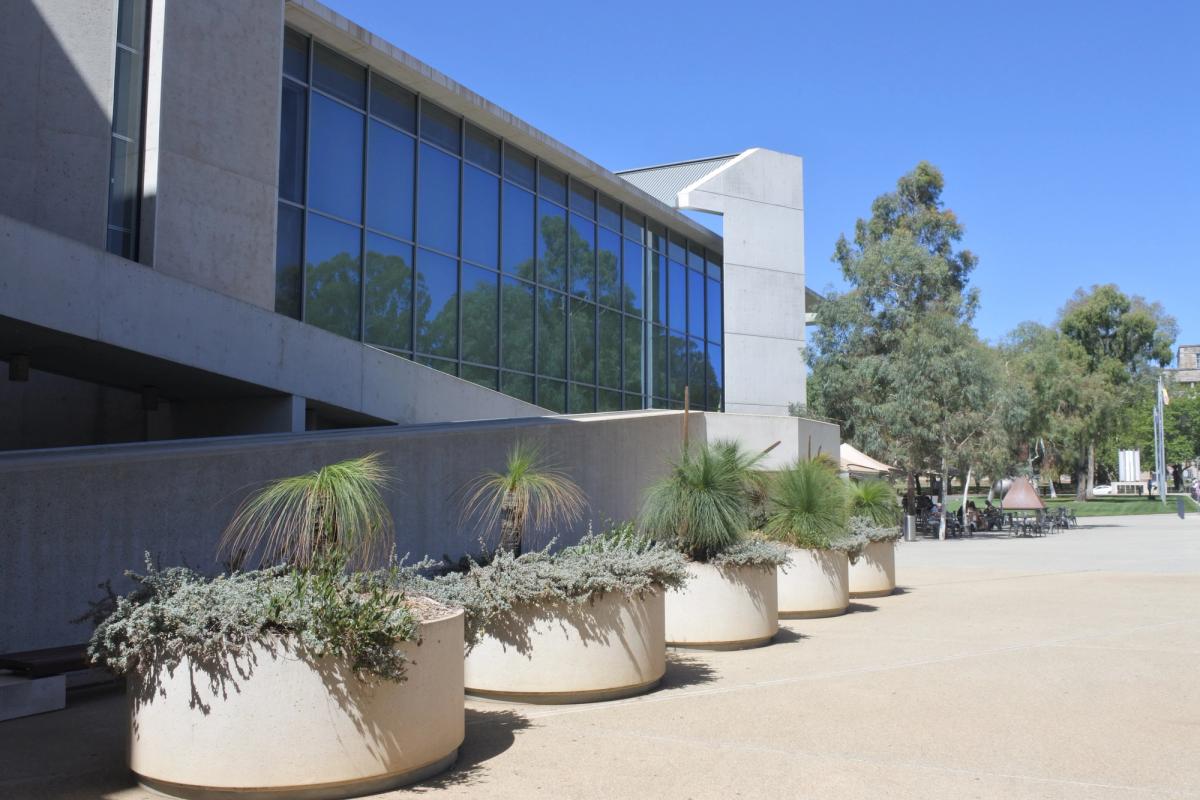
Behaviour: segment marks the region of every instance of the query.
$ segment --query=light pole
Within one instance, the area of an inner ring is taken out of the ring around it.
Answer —
[[[1161,501],[1165,506],[1166,498],[1166,488],[1165,475],[1166,467],[1164,406],[1168,401],[1161,374],[1158,377],[1154,421],[1155,469],[1157,473],[1158,491]]]

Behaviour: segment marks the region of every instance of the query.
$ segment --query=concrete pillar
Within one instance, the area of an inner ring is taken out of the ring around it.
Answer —
[[[804,357],[805,296],[803,190],[803,170],[801,157],[756,148],[746,151],[722,167],[679,192],[678,207],[721,214],[724,226],[725,411],[741,413],[787,415],[789,403],[806,403],[806,371]]]

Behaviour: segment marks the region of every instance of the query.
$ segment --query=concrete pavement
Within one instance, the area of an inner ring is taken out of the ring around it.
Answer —
[[[967,798],[1200,798],[1200,516],[1088,519],[1080,529],[1040,539],[985,538],[901,544],[897,558],[900,593],[855,604],[846,617],[789,622],[773,646],[748,652],[673,654],[665,689],[639,699],[583,706],[543,707],[469,702],[468,737],[455,771],[423,785],[383,797],[591,798],[660,797]],[[124,698],[111,692],[73,698],[67,711],[0,724],[0,797],[143,798],[123,769]]]

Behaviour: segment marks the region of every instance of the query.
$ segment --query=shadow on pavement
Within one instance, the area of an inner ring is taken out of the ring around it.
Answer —
[[[484,710],[466,708],[466,724],[467,732],[457,760],[449,771],[408,788],[415,794],[426,790],[473,784],[479,777],[482,765],[509,749],[514,743],[517,732],[529,729],[533,725],[524,715],[509,709]]]

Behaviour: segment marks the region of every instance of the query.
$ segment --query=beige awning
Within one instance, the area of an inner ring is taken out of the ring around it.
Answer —
[[[840,464],[843,471],[855,473],[886,474],[892,472],[894,468],[868,456],[847,443],[841,443],[840,448]]]

